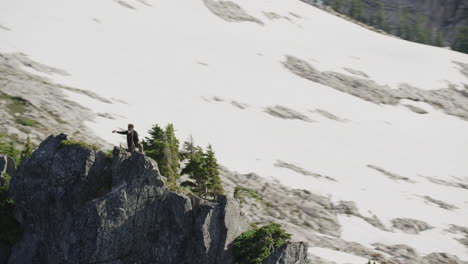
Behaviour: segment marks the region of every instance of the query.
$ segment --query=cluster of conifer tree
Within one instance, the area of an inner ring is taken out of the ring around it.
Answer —
[[[458,29],[455,39],[455,40],[452,46],[452,49],[456,50],[461,52],[468,53],[468,26],[466,26]]]
[[[417,16],[416,18],[406,9],[399,9],[399,23],[395,33],[398,36],[406,40],[426,44],[437,46],[441,47],[444,46],[444,42],[442,34],[440,31],[434,31],[432,27],[428,24],[426,19],[422,16]]]
[[[161,174],[166,176],[169,187],[173,189],[177,187],[177,180],[181,175],[185,174],[189,176],[190,180],[182,182],[180,186],[188,188],[194,193],[201,197],[206,198],[210,197],[216,199],[217,196],[224,193],[221,183],[219,168],[212,146],[210,144],[205,150],[199,146],[195,146],[193,142],[193,138],[183,144],[183,150],[179,151],[180,148],[179,141],[176,137],[174,128],[172,124],[168,124],[164,129],[156,124],[148,132],[149,136],[142,141],[146,155],[154,159],[158,164]],[[181,170],[181,164],[185,164],[183,168]]]
[[[382,30],[388,33],[396,35],[406,40],[440,47],[445,46],[445,43],[441,32],[433,29],[433,28],[422,15],[416,17],[405,8],[400,8],[399,13],[399,21],[397,26],[391,26],[386,15],[384,2],[379,4],[378,12],[374,14],[370,14],[363,3],[363,0],[323,0],[324,4],[331,7],[336,11],[347,15],[357,20],[374,27]],[[452,47],[455,50],[464,52],[468,52],[468,26],[459,30],[458,31],[456,39]]]

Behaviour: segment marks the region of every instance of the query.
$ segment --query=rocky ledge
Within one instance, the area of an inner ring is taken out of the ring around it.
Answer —
[[[15,217],[20,222],[23,232],[21,239],[13,246],[7,263],[105,263],[109,264],[132,263],[234,263],[231,242],[249,226],[241,215],[237,200],[220,197],[217,204],[194,196],[185,196],[168,190],[155,162],[139,153],[131,154],[122,149],[114,148],[112,157],[108,157],[104,153],[86,148],[79,145],[61,144],[62,137],[49,136],[39,147],[16,171],[10,182],[10,192],[16,204]],[[301,243],[289,243],[275,251],[267,261],[271,263],[306,263],[306,246]]]

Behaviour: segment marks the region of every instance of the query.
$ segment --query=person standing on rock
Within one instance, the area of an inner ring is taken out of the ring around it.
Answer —
[[[113,130],[112,133],[116,133],[123,134],[127,135],[127,141],[128,149],[132,154],[135,150],[135,146],[138,148],[140,153],[143,153],[143,147],[141,143],[140,144],[139,139],[137,131],[134,130],[134,125],[132,124],[128,124],[128,130],[121,131]]]

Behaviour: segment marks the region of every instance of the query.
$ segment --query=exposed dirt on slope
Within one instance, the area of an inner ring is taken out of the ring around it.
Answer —
[[[49,74],[67,75],[66,71],[44,65],[29,59],[25,54],[14,54],[0,54],[0,120],[0,130],[12,138],[8,139],[18,143],[25,140],[29,135],[33,143],[38,143],[51,134],[65,133],[78,140],[83,140],[101,147],[108,147],[109,145],[106,141],[97,137],[85,126],[84,122],[94,120],[96,113],[67,98],[62,90],[68,90],[86,95],[99,101],[111,103],[108,100],[93,93],[55,83],[48,79],[25,70],[24,67],[28,67],[38,72]]]
[[[314,82],[319,83],[334,89],[376,104],[398,105],[402,99],[425,102],[440,110],[444,111],[446,114],[456,116],[468,121],[468,92],[450,88],[434,90],[425,90],[413,87],[406,84],[401,85],[398,89],[392,89],[387,86],[380,85],[371,80],[348,75],[336,72],[332,72],[328,71],[322,72],[316,69],[306,61],[292,56],[286,56],[286,60],[283,62],[283,66],[294,74]]]
[[[360,218],[379,229],[388,232],[396,231],[385,226],[376,216],[368,217],[361,214],[354,202],[346,201],[341,201],[336,204],[331,201],[329,197],[318,195],[306,190],[292,189],[253,173],[240,174],[221,167],[221,175],[224,189],[226,194],[231,195],[237,186],[237,197],[241,202],[241,210],[250,222],[261,225],[273,222],[280,223],[289,233],[293,234],[293,240],[307,241],[310,247],[320,247],[348,253],[370,259],[376,259],[378,263],[395,264],[412,264],[416,263],[431,264],[440,263],[467,264],[455,256],[444,253],[433,253],[423,256],[415,249],[407,245],[389,245],[381,243],[376,243],[371,247],[367,247],[358,243],[345,240],[341,238],[341,225],[337,219],[337,215],[343,215]],[[406,232],[415,234],[432,228],[429,224],[413,219],[394,219],[394,228],[400,229]],[[453,233],[466,234],[466,228],[456,226],[448,230]],[[328,264],[335,263],[312,255],[308,257],[318,263]],[[459,243],[464,243],[465,239],[460,239]]]

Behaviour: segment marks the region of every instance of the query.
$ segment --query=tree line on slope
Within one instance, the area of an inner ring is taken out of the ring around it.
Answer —
[[[363,0],[323,0],[323,4],[332,8],[336,11],[347,15],[356,20],[402,38],[409,41],[436,46],[441,47],[446,46],[442,32],[439,31],[430,26],[426,18],[421,15],[414,17],[407,8],[399,7],[399,18],[398,25],[392,28],[389,24],[385,9],[385,3],[379,3],[378,11],[374,14],[370,14],[363,3]],[[457,28],[455,39],[451,45],[452,50],[468,53],[468,25]],[[316,2],[319,0],[313,0]]]

